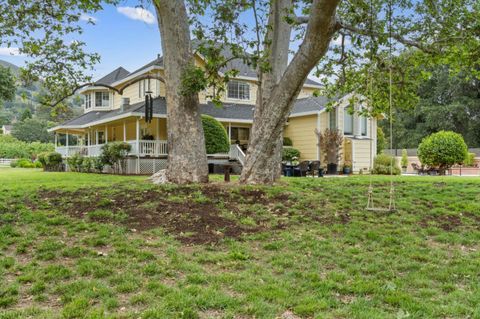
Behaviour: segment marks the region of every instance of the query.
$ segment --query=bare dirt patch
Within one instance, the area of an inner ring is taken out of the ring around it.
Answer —
[[[335,212],[325,212],[311,202],[307,201],[300,203],[291,197],[291,193],[282,192],[271,196],[260,188],[237,188],[223,185],[209,184],[201,186],[156,187],[147,189],[135,188],[128,188],[122,185],[115,185],[110,188],[84,188],[73,191],[42,189],[26,204],[33,209],[55,209],[76,218],[84,218],[95,222],[116,223],[138,231],[160,227],[185,244],[210,244],[215,243],[226,237],[239,238],[244,235],[269,230],[280,230],[289,227],[294,215],[301,216],[295,222],[308,220],[327,225],[338,223],[347,224],[350,220],[350,216],[346,211]],[[259,213],[258,209],[263,209],[263,213]]]

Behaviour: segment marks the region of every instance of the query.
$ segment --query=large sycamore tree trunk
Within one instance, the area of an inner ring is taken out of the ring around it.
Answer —
[[[272,2],[269,19],[269,31],[266,37],[272,42],[267,49],[271,70],[261,75],[260,91],[255,110],[252,131],[246,157],[246,163],[242,171],[240,181],[244,183],[274,183],[280,176],[283,131],[292,107],[309,73],[326,53],[330,42],[337,29],[335,14],[340,0],[313,0],[308,21],[305,37],[297,52],[288,66],[288,52],[291,30],[284,18],[286,13],[291,6],[291,0],[278,0]]]
[[[169,182],[182,184],[194,182],[208,182],[208,168],[203,130],[199,108],[198,94],[181,95],[182,76],[193,62],[189,25],[185,4],[183,0],[154,0],[154,5],[156,9],[162,44],[166,85],[167,118],[168,156],[167,177]]]

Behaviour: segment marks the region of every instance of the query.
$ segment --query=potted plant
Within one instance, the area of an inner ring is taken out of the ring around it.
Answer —
[[[408,165],[408,154],[406,149],[404,149],[402,150],[401,165],[402,169],[402,173],[406,173]]]
[[[352,163],[349,161],[345,161],[344,164],[343,169],[343,173],[344,175],[348,175],[352,173]]]
[[[341,150],[343,143],[343,135],[339,130],[335,129],[330,129],[328,128],[323,131],[323,133],[317,130],[315,131],[319,141],[319,145],[322,152],[324,158],[324,162],[327,163],[327,174],[338,174],[338,163],[340,159],[341,155]]]

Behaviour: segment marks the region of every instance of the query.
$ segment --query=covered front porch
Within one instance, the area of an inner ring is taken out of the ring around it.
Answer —
[[[90,157],[96,157],[101,155],[103,145],[112,142],[117,142],[121,141],[131,145],[130,156],[145,157],[166,157],[168,153],[168,149],[166,135],[166,119],[156,118],[150,123],[146,123],[141,117],[133,117],[119,121],[115,121],[102,125],[98,125],[85,128],[65,128],[55,131],[55,147],[56,151],[66,158],[78,154]]]

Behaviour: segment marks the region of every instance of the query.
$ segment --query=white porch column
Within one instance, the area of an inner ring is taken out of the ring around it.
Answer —
[[[57,149],[58,141],[58,135],[55,131],[54,136],[55,149],[56,147]]]
[[[91,144],[91,139],[90,130],[88,130],[87,133],[87,146],[90,146]]]
[[[68,158],[69,154],[69,138],[68,129],[66,132],[66,155]]]
[[[319,111],[317,114],[317,119],[316,128],[318,133],[320,134],[321,132],[321,122],[320,117],[321,119],[321,114]],[[321,152],[319,140],[318,135],[317,136],[317,160],[321,161],[320,160],[321,156]]]
[[[228,133],[229,143],[231,143],[231,122],[229,122],[228,125]]]
[[[126,122],[124,119],[123,124],[123,141],[126,142]]]
[[[137,118],[136,121],[136,141],[137,151],[139,154],[139,148],[140,132],[140,125],[139,118]]]
[[[140,134],[140,122],[138,117],[137,116],[136,123],[136,140],[137,158],[137,165],[136,169],[137,171],[137,175],[140,171],[140,150],[139,146]]]
[[[105,143],[108,143],[108,128],[106,124],[105,127]]]
[[[99,136],[97,128],[95,131],[95,137],[96,135],[95,140],[95,144],[98,145],[99,143]]]

